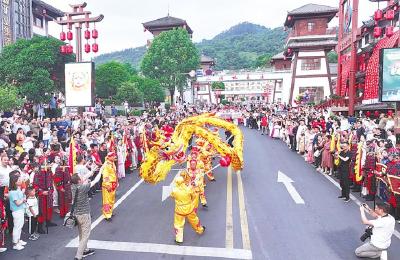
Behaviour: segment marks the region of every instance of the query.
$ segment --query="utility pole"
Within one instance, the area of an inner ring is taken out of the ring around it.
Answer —
[[[90,32],[89,30],[90,24],[102,21],[105,15],[100,15],[96,17],[90,17],[91,13],[90,11],[86,11],[84,10],[88,3],[84,2],[85,3],[79,4],[71,5],[72,11],[65,14],[66,15],[58,20],[55,20],[56,23],[62,26],[66,25],[69,30],[65,38],[65,34],[66,33],[62,32],[60,37],[63,42],[67,39],[71,41],[73,38],[71,30],[75,27],[76,49],[76,62],[82,62],[83,47],[82,38],[82,29],[84,25],[87,29],[85,32],[85,39],[88,40],[90,39]],[[85,44],[85,52],[89,53],[91,48],[95,54],[98,50],[98,46],[96,42],[90,47],[89,43]],[[94,28],[92,31],[92,38],[96,41],[98,34],[94,24]],[[72,46],[66,50],[66,53],[72,54]]]

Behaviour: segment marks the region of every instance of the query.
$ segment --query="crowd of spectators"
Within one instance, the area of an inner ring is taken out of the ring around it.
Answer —
[[[72,202],[71,181],[71,174],[76,173],[84,180],[94,180],[107,155],[111,151],[115,152],[118,158],[116,165],[118,177],[122,182],[126,174],[131,174],[140,164],[144,155],[144,141],[151,142],[156,128],[167,124],[173,127],[185,117],[210,110],[209,106],[198,109],[184,105],[178,105],[168,111],[160,106],[143,112],[141,116],[126,116],[126,108],[122,116],[116,116],[115,105],[111,110],[112,114],[105,117],[104,110],[101,106],[96,106],[92,112],[85,112],[78,114],[68,114],[58,117],[54,111],[47,114],[40,108],[27,104],[21,110],[4,113],[0,121],[0,252],[6,251],[8,245],[17,250],[22,250],[28,243],[21,239],[21,230],[26,227],[29,240],[38,240],[41,234],[48,234],[48,228],[56,225],[54,219],[58,217],[64,218],[69,211]],[[101,188],[101,181],[89,189],[89,198],[95,195]],[[76,164],[71,171],[71,148],[76,154]],[[51,103],[52,109],[56,105]]]
[[[297,153],[304,158],[305,162],[313,165],[319,173],[336,177],[339,181],[343,192],[338,196],[348,203],[350,190],[357,194],[367,201],[382,200],[391,206],[391,213],[400,223],[400,195],[393,193],[386,174],[393,176],[400,176],[400,151],[395,147],[398,142],[394,131],[395,121],[391,111],[383,113],[357,113],[357,116],[351,117],[327,110],[323,110],[308,106],[302,106],[295,108],[282,105],[259,105],[231,110],[240,112],[237,121],[242,123],[246,126],[260,131],[262,135],[266,135],[271,138],[282,140],[292,151]],[[348,154],[349,160],[345,161],[340,158]]]

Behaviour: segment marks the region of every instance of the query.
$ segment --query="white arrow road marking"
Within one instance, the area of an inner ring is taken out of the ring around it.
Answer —
[[[163,186],[162,189],[162,201],[164,201],[171,195],[172,191],[175,186],[174,182],[175,182],[176,177],[179,176],[179,172],[174,178],[171,183],[167,186]]]
[[[302,198],[295,188],[292,184],[294,181],[286,175],[280,171],[278,171],[278,177],[277,181],[279,184],[279,182],[284,184],[287,190],[296,204],[305,204],[304,200]]]

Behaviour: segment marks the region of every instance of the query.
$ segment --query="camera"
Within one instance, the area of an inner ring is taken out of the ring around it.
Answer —
[[[364,233],[360,238],[361,241],[363,242],[367,239],[371,237],[373,233],[372,232],[372,227],[370,226],[367,228],[366,228]]]

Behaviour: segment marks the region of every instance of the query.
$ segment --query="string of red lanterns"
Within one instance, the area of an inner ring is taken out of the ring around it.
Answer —
[[[91,51],[95,53],[99,52],[99,47],[97,43],[97,40],[99,36],[99,34],[96,28],[95,28],[91,31],[90,32],[89,27],[87,27],[84,33],[84,37],[87,41],[88,42],[84,45],[84,49],[86,53],[90,53]],[[60,40],[64,42],[67,40],[70,42],[63,44],[60,48],[60,53],[65,54],[73,54],[73,45],[72,47],[71,42],[73,39],[73,32],[69,30],[66,34],[63,30],[60,34]],[[94,42],[91,46],[89,42],[90,38],[94,40]]]

